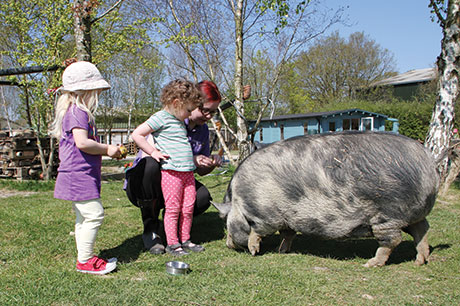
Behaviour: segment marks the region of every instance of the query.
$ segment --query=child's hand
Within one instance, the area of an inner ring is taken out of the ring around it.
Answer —
[[[155,149],[155,150],[149,155],[157,161],[160,162],[162,160],[168,159],[169,157],[169,155],[164,154],[160,151]]]
[[[121,152],[119,147],[117,146],[112,145],[108,145],[107,151],[107,155],[112,158],[117,158],[117,159],[121,157]]]

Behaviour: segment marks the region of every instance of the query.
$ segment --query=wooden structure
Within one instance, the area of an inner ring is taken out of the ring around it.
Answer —
[[[421,86],[425,85],[432,81],[436,79],[437,75],[437,68],[426,68],[424,69],[410,70],[410,71],[385,79],[376,82],[370,86],[371,89],[380,88],[386,88],[391,89],[394,96],[403,100],[409,100],[415,95]]]
[[[389,118],[385,115],[358,109],[343,110],[313,113],[276,116],[271,118],[263,118],[260,123],[259,128],[254,137],[254,141],[263,144],[267,144],[297,136],[309,134],[314,134],[339,131],[354,130],[360,130],[385,131],[385,122],[390,120],[393,124],[393,132],[398,133],[399,123],[397,119]],[[255,122],[253,121],[249,123],[252,128]]]
[[[12,135],[7,131],[0,131],[0,178],[9,178],[21,180],[30,179],[37,179],[41,178],[42,171],[38,146],[37,145],[37,138],[32,130],[19,130],[13,131]],[[47,160],[49,156],[50,137],[39,138],[44,151],[45,157]],[[54,178],[56,175],[59,162],[58,157],[58,150],[56,145],[54,156],[52,175]]]

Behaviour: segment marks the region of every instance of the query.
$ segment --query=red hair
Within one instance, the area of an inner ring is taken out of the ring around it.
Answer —
[[[197,84],[198,89],[206,96],[208,102],[213,102],[220,103],[221,101],[221,95],[215,83],[214,82],[205,80],[206,81],[202,81]]]

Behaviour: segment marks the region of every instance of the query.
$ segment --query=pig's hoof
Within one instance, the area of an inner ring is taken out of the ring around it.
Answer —
[[[248,238],[248,248],[251,254],[254,256],[260,251],[260,244],[262,237],[259,235],[251,228],[251,230],[250,234]]]
[[[372,267],[380,267],[386,264],[384,263],[386,262],[382,262],[376,259],[377,258],[374,258],[370,259],[366,264],[362,265],[367,268]]]
[[[424,264],[428,263],[429,255],[429,248],[427,245],[423,250],[418,252],[417,257],[416,255],[415,265],[420,266],[424,265]]]
[[[424,258],[423,259],[417,258],[414,263],[415,263],[416,266],[421,266],[428,263],[428,260]]]
[[[253,245],[255,246],[249,246],[249,250],[252,255],[253,256],[255,256],[258,252],[259,254],[260,249],[260,248],[261,247],[257,246]]]

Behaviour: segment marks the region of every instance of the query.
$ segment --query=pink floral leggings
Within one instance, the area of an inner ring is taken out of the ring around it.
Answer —
[[[193,172],[182,172],[171,170],[161,170],[161,186],[165,204],[164,227],[168,245],[173,245],[179,243],[179,238],[182,243],[190,239],[190,234],[193,217],[194,204],[196,197],[195,181]]]

